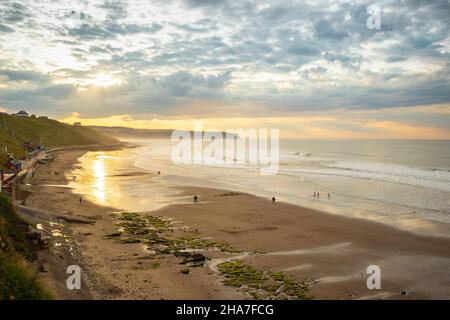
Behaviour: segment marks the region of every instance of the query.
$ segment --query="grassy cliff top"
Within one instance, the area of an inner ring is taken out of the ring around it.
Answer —
[[[52,146],[77,145],[98,144],[108,144],[117,143],[116,139],[89,127],[81,126],[75,126],[60,122],[56,120],[44,118],[22,117],[6,114],[0,114],[0,150],[2,151],[6,145],[8,153],[14,153],[17,158],[25,156],[24,142],[28,141],[34,144],[41,144],[47,147]],[[3,152],[1,152],[0,161],[1,166],[6,156]]]

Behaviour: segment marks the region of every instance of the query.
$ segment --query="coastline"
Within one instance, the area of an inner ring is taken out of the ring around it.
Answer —
[[[86,151],[69,151],[56,154],[54,162],[38,166],[30,188],[31,193],[23,203],[27,206],[59,214],[79,216],[94,220],[96,224],[72,223],[66,223],[71,230],[71,237],[78,260],[76,261],[82,269],[84,282],[87,283],[90,296],[95,299],[247,299],[246,295],[231,288],[223,286],[216,275],[196,269],[186,275],[179,271],[184,267],[179,265],[178,258],[169,256],[162,259],[156,259],[161,266],[156,269],[136,269],[146,262],[149,255],[140,244],[120,244],[105,238],[108,233],[113,233],[117,231],[117,219],[111,215],[118,209],[100,206],[86,200],[79,202],[80,197],[67,188],[67,181],[65,174],[70,173],[77,164],[79,159]],[[72,294],[65,288],[66,275],[65,270],[54,270],[61,265],[52,265],[50,260],[44,258],[43,265],[48,272],[44,274],[43,279],[57,299],[74,298]],[[59,174],[55,175],[56,170]]]
[[[390,298],[399,299],[450,298],[445,289],[450,284],[447,276],[450,254],[448,250],[450,239],[421,236],[367,220],[344,217],[281,202],[273,204],[269,200],[248,194],[223,190],[178,186],[185,197],[199,196],[199,202],[168,205],[149,214],[175,220],[207,237],[222,240],[241,251],[249,254],[242,259],[256,268],[276,272],[281,271],[299,281],[309,283],[312,298],[329,299]],[[117,209],[99,206],[86,200],[79,201],[80,196],[65,186],[68,182],[65,176],[77,166],[78,160],[86,151],[68,151],[58,153],[54,162],[38,166],[35,177],[32,181],[32,194],[25,200],[25,205],[60,214],[82,216],[94,220],[96,224],[68,223],[80,257],[80,264],[86,272],[89,291],[93,299],[251,299],[245,290],[223,285],[223,276],[215,272],[209,263],[200,268],[191,268],[189,274],[182,274],[179,258],[171,256],[151,257],[153,265],[159,264],[157,268],[141,268],[147,263],[148,253],[141,243],[118,243],[104,237],[117,231]],[[365,269],[372,264],[379,265],[382,271],[382,290],[367,290]],[[233,254],[212,251],[203,253],[210,259],[234,257]],[[56,297],[65,297],[62,285],[59,292]],[[54,277],[61,282],[65,272]]]

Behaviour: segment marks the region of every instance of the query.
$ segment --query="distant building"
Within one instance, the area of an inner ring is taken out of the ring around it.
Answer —
[[[81,126],[82,125],[81,122],[74,122],[73,125],[76,126]]]
[[[15,115],[21,117],[29,117],[29,115],[26,111],[22,110],[17,113],[13,115]]]

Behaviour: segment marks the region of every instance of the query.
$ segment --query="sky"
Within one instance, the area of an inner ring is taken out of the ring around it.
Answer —
[[[15,112],[24,109],[31,113],[53,117],[66,122],[80,121],[84,124],[115,125],[142,128],[190,128],[193,119],[202,119],[205,128],[279,128],[282,136],[300,138],[450,139],[450,1],[384,1],[202,0],[15,0],[0,0],[0,111]],[[380,8],[380,28],[369,27],[367,21],[374,18],[373,4]]]

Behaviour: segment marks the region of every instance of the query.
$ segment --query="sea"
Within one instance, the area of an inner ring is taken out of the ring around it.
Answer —
[[[261,165],[235,165],[175,164],[171,157],[173,149],[177,143],[167,139],[128,140],[137,147],[117,151],[89,152],[80,158],[80,163],[69,176],[70,185],[76,193],[83,194],[96,203],[130,211],[150,211],[174,203],[192,203],[192,197],[181,193],[180,187],[191,186],[217,188],[249,193],[264,197],[324,211],[329,213],[372,220],[409,231],[438,236],[450,236],[450,141],[404,140],[279,140],[279,168],[277,173],[272,175],[261,175]]]

